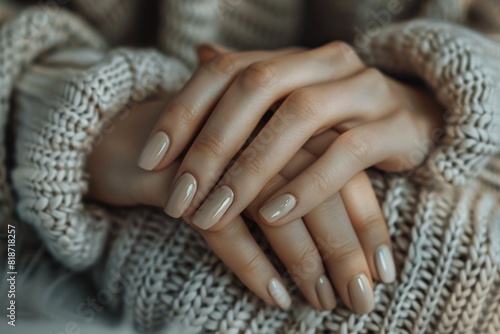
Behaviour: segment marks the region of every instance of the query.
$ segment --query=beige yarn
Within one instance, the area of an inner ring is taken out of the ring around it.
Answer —
[[[302,2],[289,0],[253,0],[234,7],[224,20],[217,15],[217,1],[172,0],[164,2],[163,38],[159,45],[171,58],[157,52],[120,49],[109,52],[96,34],[74,16],[62,11],[42,29],[32,31],[26,44],[18,42],[9,31],[20,31],[32,24],[38,10],[26,11],[2,27],[0,34],[0,67],[1,75],[0,133],[4,134],[8,111],[15,115],[15,136],[14,168],[6,169],[3,159],[0,168],[0,202],[11,210],[10,186],[15,190],[17,212],[22,221],[34,227],[51,253],[68,267],[79,270],[90,268],[99,287],[106,289],[121,275],[124,288],[115,295],[111,305],[129,315],[137,328],[145,331],[166,328],[172,332],[233,333],[500,333],[500,165],[498,127],[500,123],[499,42],[465,28],[441,21],[416,20],[386,27],[360,52],[366,62],[393,74],[415,76],[425,81],[448,111],[443,139],[423,166],[408,175],[390,175],[372,171],[370,175],[390,231],[398,274],[397,281],[392,285],[375,284],[375,311],[359,317],[341,305],[332,312],[314,311],[294,290],[292,310],[284,311],[266,306],[247,290],[208,249],[201,237],[186,224],[166,218],[162,211],[147,208],[113,209],[85,202],[86,178],[83,168],[86,157],[110,118],[144,98],[162,91],[173,92],[181,86],[194,64],[194,47],[202,38],[195,33],[206,27],[207,37],[237,47],[275,47],[299,41],[298,26],[287,22],[297,22]],[[60,49],[75,46],[91,50],[93,60],[86,63],[69,51],[59,51],[33,62],[37,55],[56,47]],[[13,84],[17,90],[15,111],[8,104]],[[272,254],[261,235],[255,230],[255,236],[267,253]],[[466,1],[459,6],[448,18],[467,11]],[[439,13],[431,8],[444,2],[431,0],[424,11]],[[12,184],[6,183],[7,169],[12,176]],[[2,141],[0,154],[6,147]],[[238,41],[237,36],[249,37]]]

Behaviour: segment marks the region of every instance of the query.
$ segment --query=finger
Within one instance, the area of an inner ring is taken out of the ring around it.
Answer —
[[[289,95],[270,120],[229,169],[212,194],[194,216],[193,222],[203,229],[216,229],[221,228],[246,207],[272,177],[277,174],[305,143],[308,139],[320,130],[350,120],[356,120],[366,122],[376,119],[393,108],[392,104],[381,98],[384,93],[371,95],[375,83],[374,78],[381,79],[370,71],[363,71],[359,75],[298,90]],[[221,169],[228,164],[227,156],[234,156],[238,147],[233,147],[238,141],[237,136],[247,136],[249,131],[254,125],[251,112],[247,117],[233,115],[228,121],[232,124],[230,130],[222,128],[223,119],[218,120],[215,112],[203,130],[209,127],[210,135],[198,137],[199,143],[210,144],[211,148],[218,147],[218,156],[224,157],[211,161],[204,157],[201,148],[196,152],[196,142],[181,164],[180,170],[197,171],[186,174],[202,174],[196,179],[205,186],[197,187],[206,193],[219,178]],[[278,220],[280,212],[276,210],[284,204],[292,208],[296,199],[289,195],[276,205],[269,208],[269,217],[262,218],[273,221]],[[286,63],[285,59],[305,57],[301,54],[292,54],[279,61],[279,67]],[[194,197],[193,206],[196,207],[204,192]],[[312,70],[301,74],[301,78],[316,73]],[[323,66],[314,69],[324,71]],[[292,78],[285,82],[295,82]],[[328,112],[329,107],[336,112]],[[225,104],[223,98],[220,105]],[[224,133],[231,134],[227,138]],[[211,125],[212,120],[218,121]]]
[[[334,292],[329,280],[325,273],[323,262],[316,245],[302,219],[298,219],[286,225],[274,228],[267,225],[257,218],[257,222],[269,243],[274,251],[286,268],[292,280],[312,306],[318,309],[331,310],[336,306],[336,302]]]
[[[208,61],[216,56],[226,53],[235,51],[221,45],[216,44],[212,43],[204,43],[206,44],[202,44],[197,47],[197,52],[198,58],[201,64],[204,64],[208,62]]]
[[[275,102],[298,88],[330,80],[335,80],[362,70],[362,64],[336,64],[332,59],[343,59],[341,54],[333,55],[330,48],[325,47],[309,52],[294,53],[282,57],[254,63],[243,71],[235,80],[224,95],[188,152],[181,165],[179,174],[188,173],[198,181],[198,191],[193,200],[192,207],[196,208],[214,186],[229,163],[250,136],[268,108]],[[252,143],[246,151],[247,158],[240,157],[226,175],[225,181],[220,184],[222,189],[215,195],[211,195],[193,218],[193,222],[203,229],[220,228],[243,210],[270,178],[276,174],[318,128],[316,123],[306,117],[307,110],[298,110],[286,132],[277,134],[284,131],[282,126],[283,116],[281,111],[287,103],[291,106],[290,97],[284,103],[257,137],[259,144]],[[269,133],[280,143],[269,143],[269,150],[261,149],[256,146],[270,140]],[[218,228],[214,226],[228,209],[231,211]],[[234,195],[238,196],[236,206],[230,208]],[[258,148],[263,154],[253,154]],[[292,137],[292,141],[284,143]],[[295,65],[302,64],[301,68]]]
[[[352,221],[342,202],[342,198],[337,194],[304,217],[307,228],[321,254],[322,258],[326,265],[332,281],[343,302],[358,313],[368,313],[373,307],[373,293],[371,283],[370,267],[364,252],[364,246],[357,237],[355,225],[359,220]],[[334,131],[329,130],[315,138],[313,153],[301,149],[287,166],[273,180],[272,186],[266,186],[265,190],[249,208],[252,212],[252,217],[258,218],[257,210],[260,206],[259,201],[279,186],[287,183],[287,179],[292,179],[308,166],[316,159],[315,155],[321,155],[328,146],[337,135]],[[321,303],[326,310],[335,306],[334,296],[328,294],[328,284],[317,293]],[[356,189],[350,188],[350,195]],[[386,230],[386,226],[382,226],[382,230]],[[283,228],[282,225],[273,229]],[[363,237],[370,237],[364,233]],[[353,218],[358,219],[358,215]]]
[[[340,191],[343,201],[359,241],[360,241],[373,277],[385,283],[392,283],[396,277],[396,273],[388,230],[378,202],[369,179],[366,173],[362,172],[353,177]]]
[[[281,225],[303,216],[340,190],[350,179],[363,170],[389,158],[394,155],[403,154],[407,148],[412,146],[411,138],[401,139],[400,130],[405,128],[405,121],[401,115],[397,114],[393,116],[357,127],[342,134],[317,161],[270,198],[260,210],[261,217],[268,223],[274,225]]]
[[[273,52],[267,51],[252,51],[236,53],[227,53],[216,55],[199,67],[188,81],[168,105],[152,130],[152,134],[142,151],[137,164],[145,170],[162,169],[175,159],[187,146],[192,140],[208,117],[210,112],[239,71],[253,62],[297,51],[296,49],[285,49]]]
[[[330,281],[325,273],[323,262],[316,245],[302,219],[299,219],[283,226],[277,227],[271,227],[263,223],[258,214],[259,203],[257,199],[245,212],[256,221],[275,252],[287,269],[290,276],[312,306],[319,309],[330,310],[336,307],[336,298]],[[289,170],[284,170],[284,174],[289,177],[296,173],[300,169],[305,168],[305,164],[310,163],[314,160],[314,156],[304,151],[300,151],[289,165]],[[281,175],[277,175],[266,186],[263,190],[260,196],[265,196],[274,191],[288,182],[286,178]]]
[[[239,278],[247,287],[263,300],[272,305],[287,309],[291,303],[291,299],[279,274],[253,238],[246,225],[241,217],[237,217],[233,222],[220,231],[214,232],[200,230],[201,234],[215,253]]]
[[[374,306],[372,282],[370,271],[362,248],[344,206],[340,194],[336,194],[304,217],[307,227],[319,248],[336,291],[345,304],[357,313],[362,314],[370,312]]]

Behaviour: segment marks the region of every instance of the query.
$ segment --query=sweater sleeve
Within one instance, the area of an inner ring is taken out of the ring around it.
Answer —
[[[446,110],[443,115],[444,129],[435,129],[434,133],[440,140],[432,140],[435,146],[425,164],[418,168],[415,175],[428,182],[443,182],[458,185],[465,185],[470,178],[477,176],[499,149],[500,95],[499,77],[500,71],[500,43],[492,37],[455,24],[424,19],[386,26],[356,49],[369,66],[374,66],[390,74],[418,77],[426,83]]]
[[[39,9],[32,8],[21,12],[13,3],[1,1],[0,6],[0,136],[0,225],[15,222],[13,213],[14,201],[11,186],[9,182],[9,172],[12,162],[11,156],[12,139],[7,137],[8,130],[12,128],[10,124],[11,114],[11,99],[15,81],[27,66],[39,55],[55,47],[64,45],[71,46],[82,46],[103,49],[105,45],[102,39],[91,29],[85,26],[83,22],[76,17],[66,12],[47,9]]]
[[[94,146],[98,144],[111,119],[120,112],[132,108],[141,101],[153,95],[176,90],[186,80],[188,72],[181,62],[173,58],[168,58],[153,50],[141,50],[119,49],[108,51],[102,39],[78,18],[60,9],[52,20],[45,21],[44,29],[28,29],[48,8],[25,11],[2,29],[0,56],[2,67],[2,103],[3,113],[10,113],[11,124],[14,129],[13,165],[10,171],[12,187],[16,195],[16,212],[22,220],[33,226],[51,253],[69,268],[82,271],[96,262],[104,250],[108,235],[109,226],[117,220],[107,207],[85,201],[88,178],[84,170],[86,158]],[[20,39],[5,31],[27,31],[31,33],[25,39]],[[12,100],[12,107],[7,103]]]

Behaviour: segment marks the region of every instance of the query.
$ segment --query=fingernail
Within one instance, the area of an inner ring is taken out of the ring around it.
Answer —
[[[184,173],[177,181],[174,186],[170,197],[164,209],[167,214],[172,217],[177,218],[181,217],[190,205],[193,199],[197,189],[197,184],[196,180],[192,174],[188,173]]]
[[[271,296],[278,306],[282,308],[283,309],[287,309],[291,304],[291,299],[286,289],[280,281],[274,278],[270,280],[268,287],[268,291]]]
[[[370,312],[374,308],[374,304],[373,293],[371,287],[367,278],[364,274],[361,274],[352,279],[348,286],[349,294],[352,306],[355,312],[359,314],[365,314]]]
[[[324,274],[317,280],[316,287],[316,292],[319,300],[324,310],[329,310],[334,309],[336,305],[336,301],[333,289],[328,278]]]
[[[199,228],[204,230],[208,229],[218,222],[219,220],[229,208],[232,203],[234,199],[234,194],[231,188],[227,186],[222,186],[212,193],[205,203],[201,207],[196,213],[191,222]]]
[[[289,194],[285,194],[280,196],[259,210],[259,212],[263,219],[265,219],[268,223],[272,223],[285,216],[296,206],[296,199],[293,195]]]
[[[167,134],[163,132],[157,132],[154,136],[150,138],[145,146],[142,151],[138,161],[138,165],[142,168],[149,171],[154,169],[160,162],[165,155],[169,147],[170,142],[169,138]]]
[[[396,277],[396,273],[395,266],[393,258],[391,251],[387,245],[382,245],[376,250],[375,255],[375,263],[377,271],[381,281],[385,283],[392,283]]]

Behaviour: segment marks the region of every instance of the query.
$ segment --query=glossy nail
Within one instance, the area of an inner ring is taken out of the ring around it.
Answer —
[[[375,255],[375,263],[378,274],[381,281],[385,283],[391,283],[395,280],[396,276],[396,271],[394,262],[392,254],[390,248],[386,245],[382,245],[376,250]]]
[[[181,217],[190,205],[193,199],[197,189],[197,184],[196,180],[192,174],[188,173],[184,173],[177,181],[174,186],[173,190],[167,203],[164,209],[166,213],[172,217],[177,218]]]
[[[330,310],[334,309],[336,305],[336,301],[333,289],[328,278],[323,274],[317,281],[315,288],[318,298],[323,309]]]
[[[274,278],[270,280],[268,287],[268,291],[271,296],[278,306],[284,309],[287,309],[291,304],[291,299],[286,289],[281,282],[277,279]]]
[[[208,229],[217,223],[219,220],[229,208],[232,203],[234,199],[234,194],[231,188],[227,186],[222,186],[212,193],[205,203],[201,207],[196,213],[193,218],[191,222],[199,228],[204,230]]]
[[[367,278],[364,274],[361,274],[352,279],[348,286],[349,295],[352,306],[355,312],[359,314],[365,314],[370,312],[374,307],[374,301],[372,289]]]
[[[142,151],[138,161],[138,166],[146,170],[152,170],[159,164],[169,148],[170,142],[169,138],[167,134],[163,132],[158,132],[149,139]]]
[[[272,223],[287,215],[296,205],[296,199],[293,195],[289,194],[284,194],[275,199],[271,202],[259,210],[259,212],[263,219],[269,223]]]

